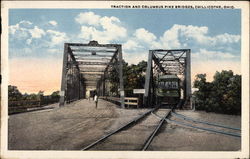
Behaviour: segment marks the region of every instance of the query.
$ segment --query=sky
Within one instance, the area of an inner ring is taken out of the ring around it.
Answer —
[[[192,79],[199,73],[206,73],[208,80],[212,80],[213,76],[216,71],[227,70],[232,70],[239,75],[240,73],[241,39],[241,11],[238,9],[233,9],[224,10],[220,9],[210,10],[174,9],[9,9],[9,84],[17,86],[22,93],[37,93],[40,89],[47,94],[60,89],[63,51],[64,43],[67,42],[87,43],[91,40],[96,40],[101,44],[115,43],[116,44],[122,44],[123,58],[130,64],[135,64],[142,60],[147,61],[148,50],[153,49],[191,49],[191,69]]]

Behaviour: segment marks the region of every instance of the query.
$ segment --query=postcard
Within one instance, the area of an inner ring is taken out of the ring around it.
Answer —
[[[1,67],[2,80],[1,91],[1,158],[132,158],[243,158],[249,158],[249,3],[242,1],[237,2],[215,1],[202,2],[194,1],[77,1],[39,1],[33,2],[3,1],[2,6]]]

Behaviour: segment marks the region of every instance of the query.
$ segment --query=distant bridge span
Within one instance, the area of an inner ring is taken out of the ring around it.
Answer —
[[[109,75],[111,71],[117,75],[118,79],[116,82],[117,84],[117,88],[115,96],[119,96],[120,98],[121,105],[124,109],[124,94],[123,73],[122,52],[122,48],[120,44],[100,44],[96,41],[91,41],[87,44],[77,43],[64,43],[64,50],[63,63],[62,74],[61,87],[60,98],[60,106],[63,106],[67,101],[67,103],[84,98],[86,98],[86,92],[91,89],[96,91],[99,96],[110,95],[110,90]]]

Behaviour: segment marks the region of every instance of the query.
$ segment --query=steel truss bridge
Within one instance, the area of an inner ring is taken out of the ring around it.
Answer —
[[[65,43],[64,48],[63,64],[60,97],[60,106],[63,106],[67,101],[67,103],[84,98],[86,98],[86,92],[92,89],[96,91],[99,96],[103,96],[118,97],[118,100],[122,107],[125,108],[124,101],[123,67],[122,50],[122,46],[119,44],[100,44],[96,41],[91,41],[87,44],[77,43]],[[180,49],[176,50],[149,50],[146,74],[145,87],[144,85],[145,92],[143,98],[143,104],[146,108],[156,104],[155,81],[160,75],[177,75],[180,79],[181,99],[187,102],[190,102],[191,92],[191,70],[190,49]],[[110,79],[112,75],[113,79]]]
[[[87,44],[77,43],[65,43],[64,46],[63,67],[62,72],[61,90],[60,97],[60,106],[63,106],[67,101],[67,103],[87,97],[86,96],[86,91],[92,89],[96,90],[97,94],[100,96],[116,96],[120,97],[120,102],[122,107],[124,108],[124,95],[123,74],[122,67],[123,69],[122,56],[122,48],[120,44],[100,44],[96,41],[91,41]],[[117,89],[115,94],[111,94],[110,90],[111,84],[109,83],[111,71],[113,75],[118,77],[115,83]]]
[[[181,98],[188,102],[190,101],[191,93],[191,63],[190,54],[191,50],[189,49],[180,49],[176,50],[149,50],[147,68],[146,72],[145,91],[143,102],[144,106],[146,106],[155,105],[156,103],[155,98],[156,100],[155,93],[155,85],[154,81],[161,75],[177,75],[181,80],[180,86],[182,94]]]

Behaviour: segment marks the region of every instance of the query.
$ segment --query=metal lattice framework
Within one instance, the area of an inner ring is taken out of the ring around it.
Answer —
[[[163,75],[177,75],[181,80],[181,89],[183,93],[183,97],[182,98],[186,100],[190,100],[191,92],[191,65],[190,54],[191,50],[189,49],[179,49],[177,50],[151,50],[149,51],[147,68],[145,85],[144,104],[146,106],[150,106],[154,104],[155,104],[155,90],[154,81],[158,76]]]
[[[124,93],[122,65],[122,49],[120,44],[100,44],[96,41],[91,41],[87,44],[75,43],[65,43],[64,48],[63,66],[62,75],[61,89],[60,106],[64,105],[65,102],[69,102],[77,100],[86,97],[86,89],[92,88],[96,90],[99,96],[110,95],[108,92],[110,84],[109,81],[109,74],[112,70],[116,70],[117,76],[118,78],[117,83],[120,95],[121,100],[121,106],[124,107]]]

